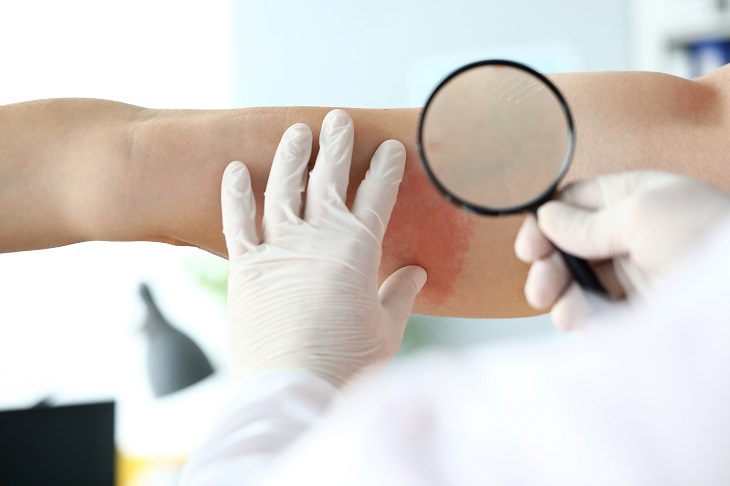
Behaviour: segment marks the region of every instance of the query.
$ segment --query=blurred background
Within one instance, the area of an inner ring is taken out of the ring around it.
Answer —
[[[312,105],[391,108],[422,105],[432,87],[449,71],[467,62],[492,57],[516,59],[544,72],[653,69],[689,78],[701,75],[729,61],[730,9],[726,0],[552,0],[517,0],[512,2],[485,0],[343,2],[334,0],[215,0],[46,1],[0,2],[1,104],[53,97],[105,98],[154,108],[218,108],[283,105]],[[226,261],[197,250],[145,243],[89,243],[51,250],[0,255],[0,409],[25,409],[44,399],[53,405],[114,401],[116,409],[117,484],[173,484],[178,466],[197,444],[227,391],[229,381],[224,354],[224,330]],[[505,320],[412,317],[402,354],[430,347],[455,348],[480,342],[554,337],[547,317]],[[140,285],[145,282],[161,316],[194,341],[214,371],[190,387],[160,395],[145,361],[153,341],[149,332],[150,307],[140,293]]]

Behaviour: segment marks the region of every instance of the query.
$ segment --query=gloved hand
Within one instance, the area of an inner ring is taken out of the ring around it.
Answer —
[[[586,316],[589,310],[586,295],[572,278],[558,253],[554,251],[553,243],[567,252],[593,262],[597,274],[613,297],[642,295],[704,237],[724,217],[730,214],[730,195],[703,182],[662,172],[632,172],[605,176],[570,184],[559,194],[559,200],[546,203],[537,211],[537,219],[528,216],[515,241],[515,253],[523,261],[531,264],[525,287],[527,301],[538,310],[552,308],[552,321],[561,329],[574,329]]]
[[[266,190],[261,238],[257,235],[255,202],[247,169],[241,162],[234,162],[225,169],[222,184],[222,216],[230,262],[228,305],[229,358],[234,376],[276,369],[307,370],[339,386],[369,365],[390,360],[397,352],[417,293],[425,283],[427,273],[419,266],[408,266],[396,271],[378,288],[378,268],[381,256],[381,242],[392,211],[405,166],[405,149],[401,143],[393,140],[384,142],[375,153],[365,178],[359,187],[351,211],[345,202],[354,137],[353,122],[347,113],[336,109],[325,117],[321,131],[319,152],[307,186],[307,165],[312,151],[312,135],[307,125],[297,124],[285,131],[273,161]],[[302,197],[306,187],[306,200],[303,211]]]

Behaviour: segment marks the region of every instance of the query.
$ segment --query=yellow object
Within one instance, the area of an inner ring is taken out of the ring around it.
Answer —
[[[181,468],[187,459],[187,457],[147,457],[128,455],[123,453],[118,450],[116,459],[116,486],[171,486],[175,485]]]

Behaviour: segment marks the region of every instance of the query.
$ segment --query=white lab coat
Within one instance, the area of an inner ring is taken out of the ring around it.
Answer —
[[[683,264],[645,303],[599,315],[577,335],[561,336],[554,341],[515,345],[510,348],[487,347],[456,355],[431,353],[397,364],[382,376],[343,394],[317,377],[304,373],[271,372],[241,383],[205,442],[184,467],[182,485],[207,485],[415,485],[728,485],[730,480],[730,225],[727,221],[695,256]]]

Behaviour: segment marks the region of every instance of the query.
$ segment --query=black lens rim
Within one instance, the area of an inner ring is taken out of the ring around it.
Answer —
[[[430,180],[447,200],[463,209],[482,215],[497,216],[522,213],[536,210],[542,204],[551,198],[568,169],[571,163],[575,145],[575,129],[572,115],[566,99],[553,83],[541,73],[519,62],[501,59],[487,59],[466,64],[452,72],[440,82],[430,95],[420,115],[418,124],[417,143],[421,163]],[[567,152],[561,169],[552,184],[549,185],[543,193],[521,205],[499,208],[480,205],[473,203],[461,198],[446,188],[436,176],[430,166],[424,150],[423,141],[423,126],[431,103],[437,93],[453,79],[466,71],[489,65],[505,66],[521,70],[535,77],[547,86],[556,97],[563,110],[568,128],[569,139]]]

